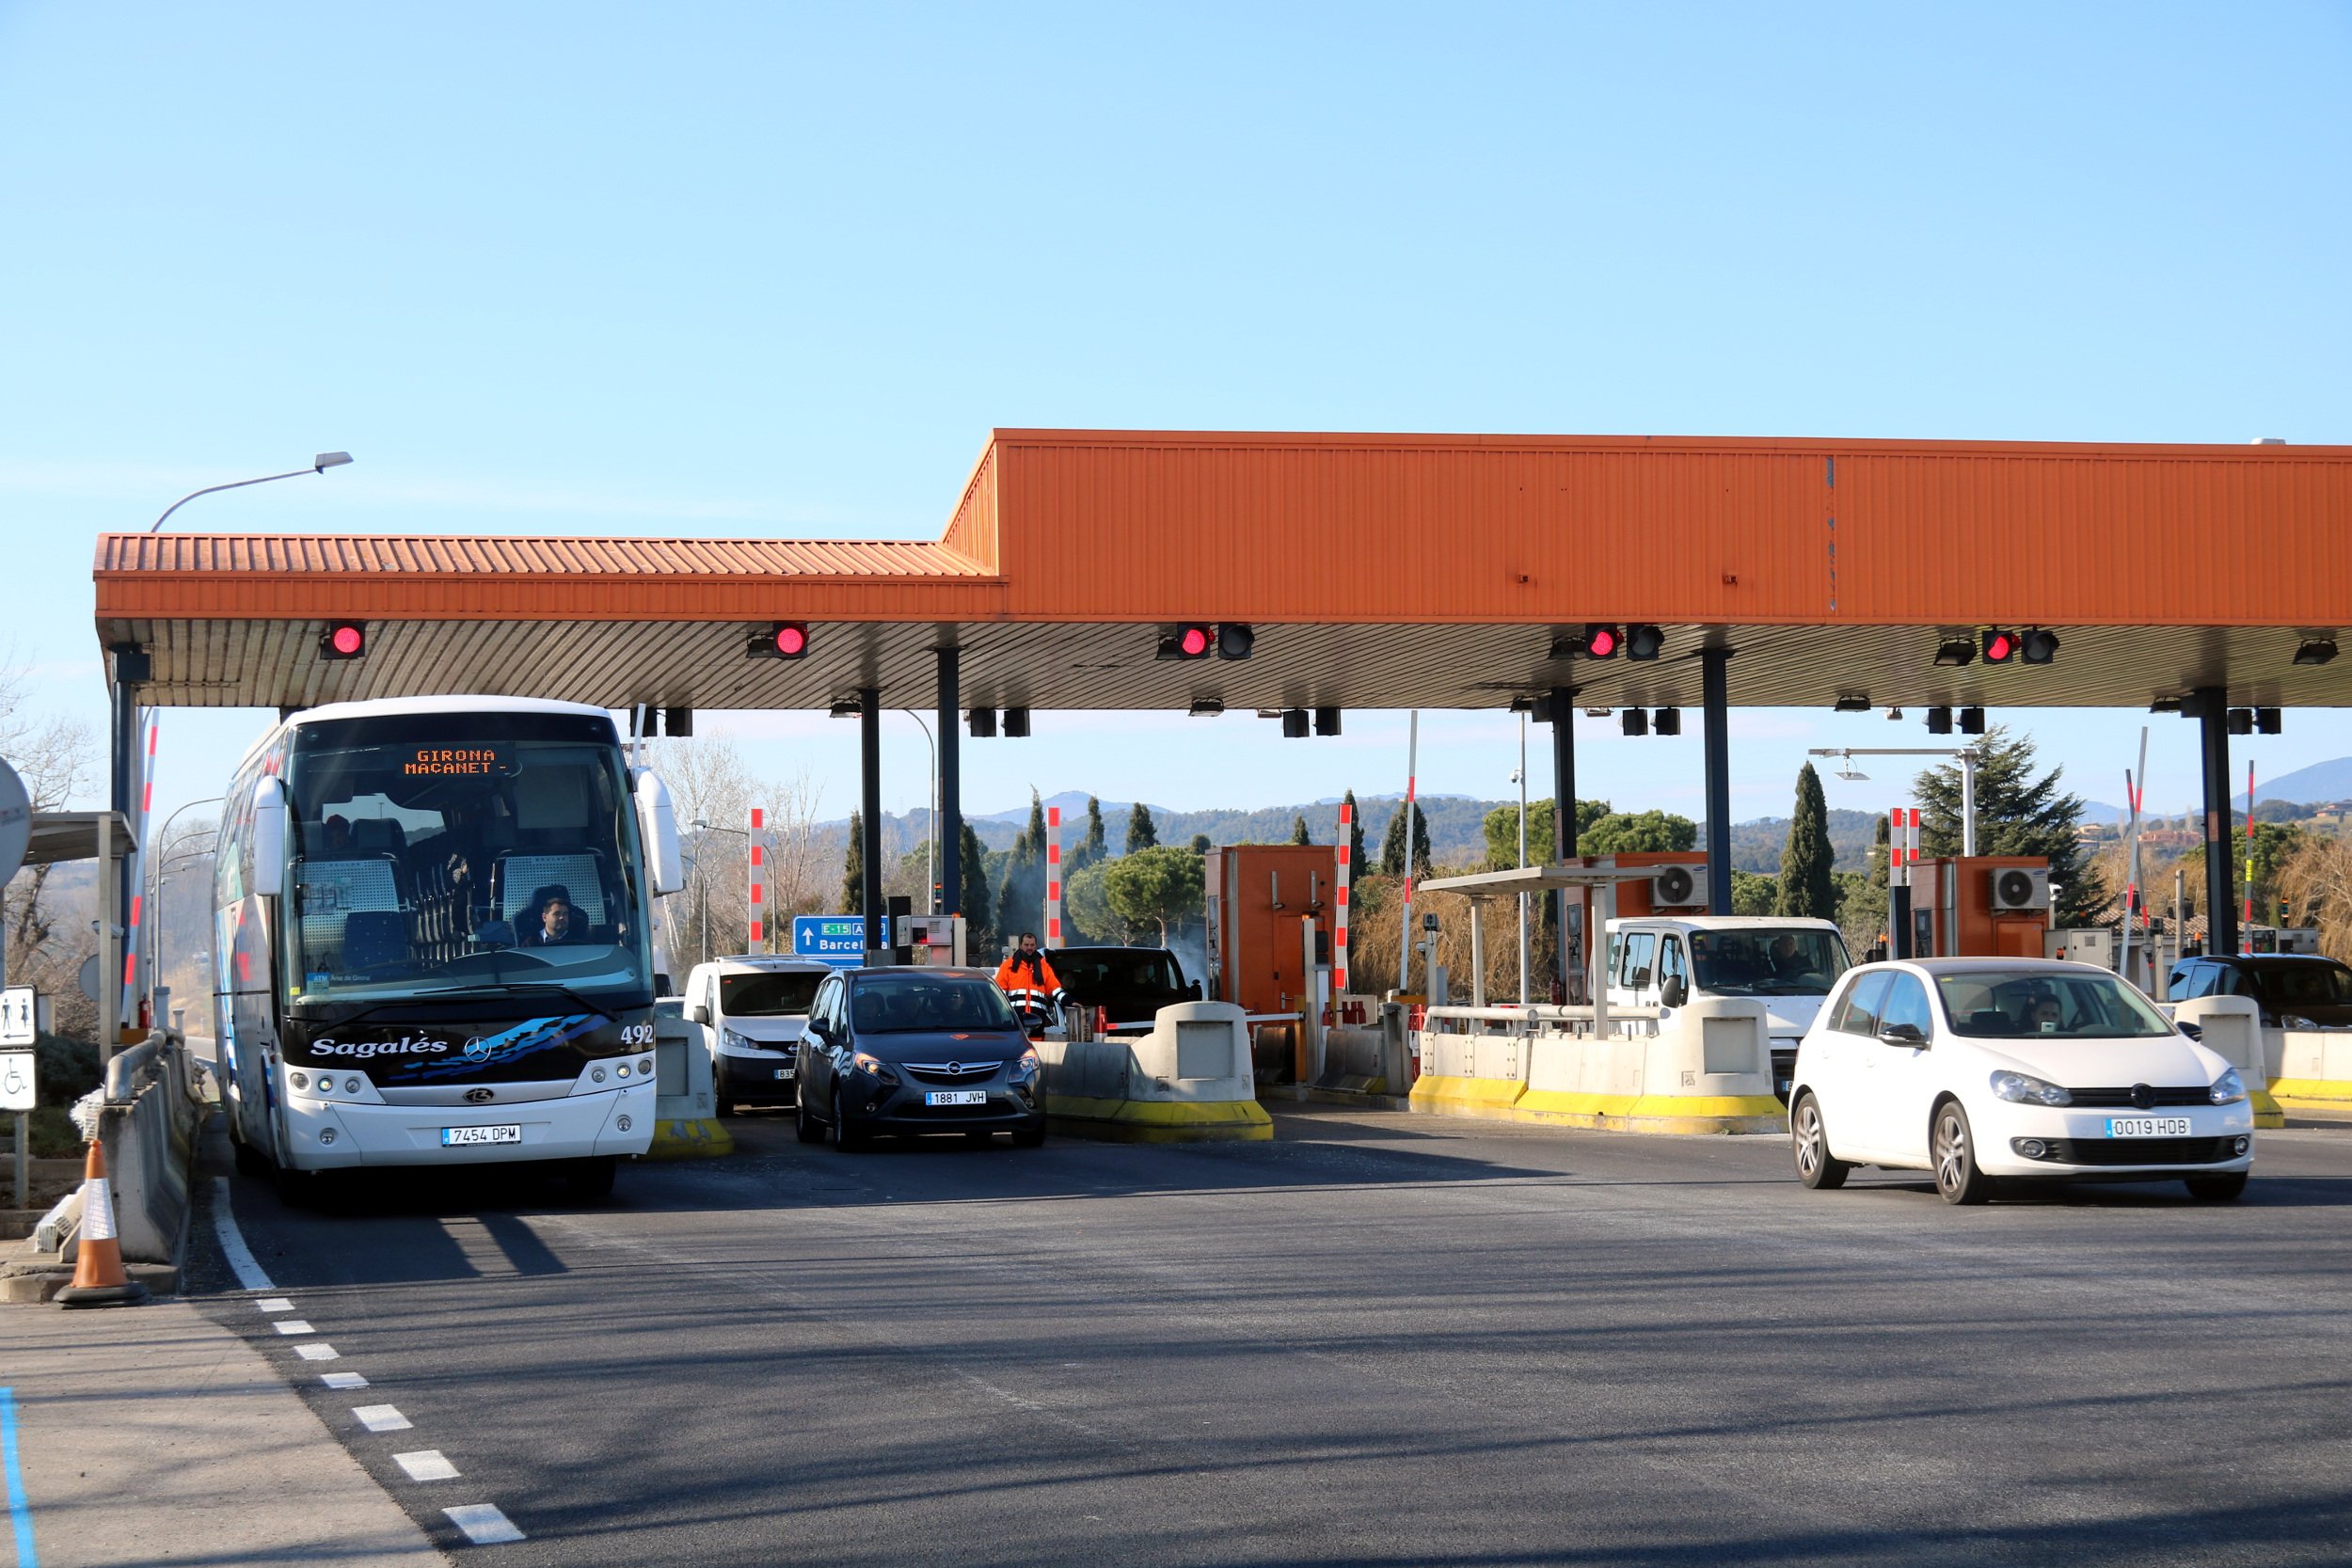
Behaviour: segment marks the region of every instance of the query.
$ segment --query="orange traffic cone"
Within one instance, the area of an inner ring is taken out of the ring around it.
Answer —
[[[146,1287],[129,1278],[122,1261],[102,1142],[94,1139],[88,1144],[75,1275],[72,1284],[56,1294],[57,1305],[67,1308],[138,1305],[149,1299]]]

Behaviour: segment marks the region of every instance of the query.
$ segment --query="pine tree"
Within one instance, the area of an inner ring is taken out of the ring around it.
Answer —
[[[1343,797],[1349,818],[1348,863],[1351,877],[1365,875],[1371,868],[1365,861],[1364,836],[1360,811],[1351,787]]]
[[[1133,853],[1139,849],[1158,847],[1156,825],[1149,809],[1143,802],[1138,801],[1134,805],[1129,820],[1125,848],[1125,853]]]
[[[864,890],[863,825],[861,813],[853,808],[849,819],[848,839],[841,905],[844,913],[853,915],[865,914]]]
[[[1816,768],[1808,762],[1803,766],[1797,782],[1795,801],[1777,881],[1776,913],[1782,916],[1834,919],[1838,899],[1833,876],[1835,850],[1829,837],[1825,798]]]
[[[1313,841],[1303,815],[1295,816],[1289,843],[1295,846],[1311,846]]]
[[[2056,767],[2037,778],[2034,773],[2035,747],[2030,739],[1995,725],[1976,742],[1977,847],[1981,856],[2037,856],[2048,860],[2051,880],[2062,886],[2052,925],[2075,925],[2095,919],[2109,898],[2104,883],[2076,835],[2084,801],[2058,787],[2063,769]],[[1922,809],[1920,846],[1924,854],[1957,855],[1962,850],[1962,769],[1956,762],[1924,770],[1914,782],[1915,795]]]
[[[966,918],[967,954],[975,958],[993,948],[986,850],[968,819],[960,823],[960,870],[961,911]]]

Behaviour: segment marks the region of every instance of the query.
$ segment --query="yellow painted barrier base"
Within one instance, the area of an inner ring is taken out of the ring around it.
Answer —
[[[1117,1141],[1167,1142],[1196,1141],[1268,1141],[1274,1134],[1270,1117],[1255,1100],[1229,1101],[1143,1101],[1048,1095],[1048,1120],[1057,1132]]]
[[[1519,1081],[1457,1077],[1425,1074],[1414,1083],[1409,1099],[1414,1111],[1511,1120],[1514,1107],[1526,1089]]]
[[[2272,1080],[2267,1092],[2257,1091],[2249,1096],[2256,1111],[2257,1128],[2283,1126],[2283,1112],[2352,1118],[2352,1081],[2331,1080],[2302,1080],[2282,1078]]]
[[[1788,1111],[1772,1097],[1649,1096],[1533,1090],[1515,1081],[1423,1076],[1414,1086],[1410,1101],[1414,1111],[1651,1133],[1707,1134],[1785,1132],[1788,1127]]]
[[[736,1150],[733,1136],[715,1117],[664,1119],[657,1121],[654,1136],[644,1159],[656,1160],[707,1158],[730,1155]]]
[[[2254,1114],[2254,1125],[2258,1130],[2282,1128],[2285,1121],[2284,1111],[2279,1100],[2270,1089],[2255,1088],[2249,1092],[2249,1105]],[[2352,1115],[2352,1100],[2347,1100],[2340,1106],[2344,1114]],[[2352,1096],[2352,1085],[2340,1085]]]

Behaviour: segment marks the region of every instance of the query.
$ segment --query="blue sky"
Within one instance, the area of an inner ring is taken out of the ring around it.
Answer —
[[[0,3],[0,535],[17,561],[6,633],[45,708],[101,715],[87,569],[98,531],[141,528],[184,490],[353,451],[353,467],[194,502],[174,525],[243,530],[935,536],[988,427],[1034,425],[2333,442],[2352,440],[2352,10],[2342,6],[1152,8],[81,6]],[[966,803],[980,812],[1066,787],[1180,805],[1269,804],[1402,786],[1403,716],[1362,714],[1342,740],[1284,743],[1259,721],[1041,714],[1035,739],[968,746]],[[2013,714],[2087,795],[2117,800],[2140,724],[2152,723],[2152,805],[2194,798],[2192,726],[2133,713]],[[1915,722],[1764,709],[1735,716],[1735,816],[1785,812],[1805,746],[1926,743]],[[1622,741],[1597,721],[1580,737],[1583,792],[1696,813],[1698,739]],[[855,799],[854,726],[773,714],[737,721],[761,771],[809,771],[834,816]],[[1423,721],[1424,787],[1502,797],[1517,755],[1507,715],[1447,713]],[[159,800],[212,795],[263,715],[177,712],[167,720]],[[2340,713],[2303,712],[2279,736],[2239,743],[2266,776],[2352,751]],[[894,808],[923,799],[923,741],[898,719],[884,757]],[[1883,809],[1899,775],[1882,768],[1869,784],[1828,783],[1832,804]]]

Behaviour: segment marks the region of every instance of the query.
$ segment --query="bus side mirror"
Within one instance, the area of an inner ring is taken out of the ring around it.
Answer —
[[[255,786],[249,840],[253,865],[251,889],[262,895],[277,895],[283,889],[287,869],[287,800],[282,781],[273,776],[261,780]]]
[[[670,792],[662,779],[649,768],[640,772],[633,788],[640,832],[653,895],[659,897],[675,893],[685,887],[682,848]]]

